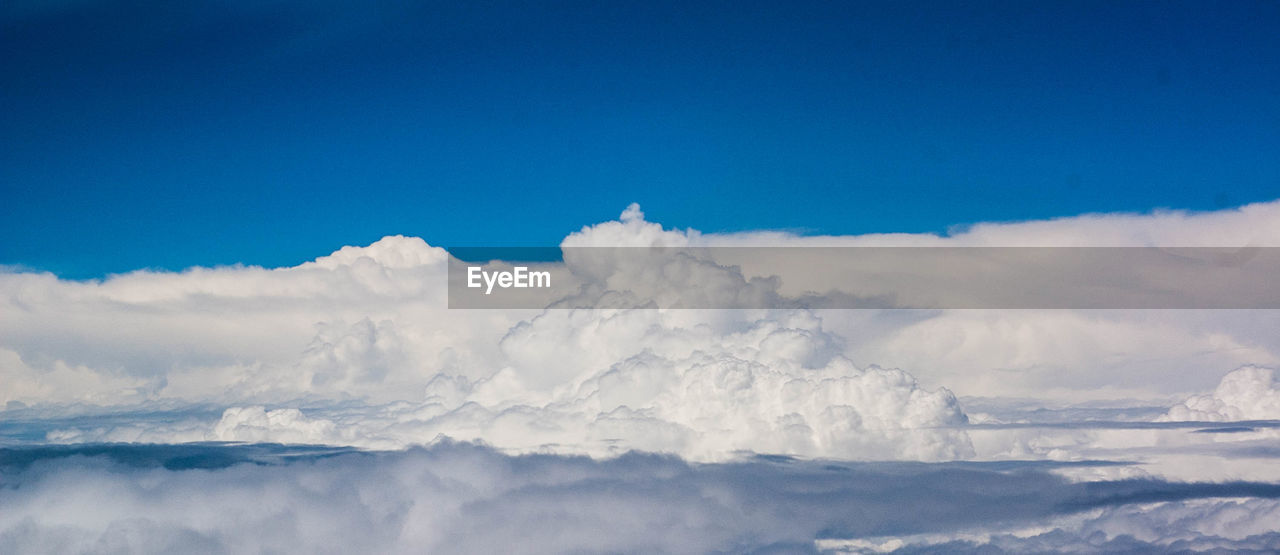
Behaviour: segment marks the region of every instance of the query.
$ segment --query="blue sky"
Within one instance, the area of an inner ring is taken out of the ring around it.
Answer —
[[[436,245],[548,245],[585,224],[612,218],[631,201],[640,202],[651,220],[710,231],[781,228],[833,234],[891,231],[944,231],[950,224],[1156,208],[1211,209],[1280,197],[1280,4],[1266,2],[874,3],[572,3],[360,4],[267,2],[135,3],[16,1],[0,9],[0,261],[82,278],[140,268],[227,264],[287,265],[396,233],[420,236]]]

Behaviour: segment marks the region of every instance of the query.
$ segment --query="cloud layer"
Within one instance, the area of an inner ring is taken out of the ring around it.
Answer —
[[[444,443],[430,448],[391,453],[351,453],[270,446],[99,446],[0,450],[0,505],[0,552],[272,552],[295,553],[507,552],[518,553],[617,552],[813,551],[822,546],[882,545],[885,537],[906,538],[898,544],[965,552],[990,544],[1013,550],[1116,547],[1145,550],[1184,546],[1277,548],[1280,540],[1272,530],[1280,487],[1247,482],[1184,484],[1145,480],[1074,483],[1048,472],[1058,465],[1026,462],[1013,465],[807,462],[775,458],[696,466],[672,457],[634,454],[606,461],[550,455],[514,457],[475,445]],[[1251,502],[1218,499],[1250,495]]]
[[[165,424],[108,422],[53,428],[47,438],[56,441],[285,441],[391,448],[433,441],[439,435],[486,441],[506,449],[608,454],[634,448],[673,453],[699,460],[722,460],[744,450],[836,458],[946,460],[976,455],[959,395],[1032,398],[1045,405],[1111,398],[1165,399],[1207,389],[1230,367],[1280,364],[1280,340],[1265,331],[1280,323],[1277,311],[939,311],[651,310],[629,308],[627,294],[647,289],[691,296],[783,294],[796,285],[750,274],[751,269],[689,261],[632,268],[633,261],[585,256],[566,260],[583,283],[579,295],[615,308],[583,310],[446,310],[445,252],[418,239],[396,236],[362,247],[348,247],[296,267],[269,269],[253,267],[195,268],[179,273],[143,271],[80,283],[38,273],[0,273],[0,401],[22,418],[129,411],[199,408],[203,416]],[[947,235],[888,235],[813,238],[774,233],[709,234],[664,228],[630,206],[618,220],[585,227],[564,239],[564,246],[901,245],[1280,245],[1280,201],[1215,212],[1094,215],[1043,222],[982,224]],[[1259,400],[1231,397],[1221,407],[1261,406]]]
[[[387,237],[367,247],[347,247],[294,268],[194,268],[180,273],[143,271],[81,283],[38,273],[0,272],[0,443],[25,446],[0,449],[0,552],[564,552],[851,551],[958,552],[1280,550],[1277,439],[1280,404],[1273,368],[1280,363],[1280,311],[722,310],[658,310],[635,307],[646,296],[669,293],[678,302],[783,295],[821,287],[753,274],[753,268],[695,258],[643,261],[574,249],[565,261],[578,281],[574,300],[598,309],[446,310],[446,252],[414,237]],[[808,238],[776,233],[711,234],[663,228],[632,206],[618,220],[585,227],[565,239],[565,246],[882,245],[1263,245],[1280,243],[1280,202],[1204,214],[1097,215],[1044,222],[980,225],[945,236],[901,235]]]

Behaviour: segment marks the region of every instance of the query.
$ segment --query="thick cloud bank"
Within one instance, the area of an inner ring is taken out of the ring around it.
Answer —
[[[1247,366],[1235,370],[1224,376],[1215,390],[1209,394],[1194,396],[1171,408],[1163,419],[1171,421],[1215,421],[1266,420],[1280,420],[1280,384],[1275,381],[1275,370],[1252,366]]]
[[[508,450],[608,454],[634,448],[678,454],[694,460],[724,460],[743,450],[850,459],[949,460],[976,454],[957,395],[1032,397],[1048,402],[1098,398],[1166,398],[1208,388],[1224,368],[1280,364],[1276,311],[1041,312],[1008,311],[649,310],[629,308],[629,292],[664,292],[692,299],[773,295],[791,286],[738,268],[685,260],[652,265],[586,255],[565,260],[582,283],[577,296],[603,308],[572,310],[447,310],[445,277],[448,254],[418,238],[394,236],[288,268],[228,267],[169,272],[143,271],[80,283],[41,273],[0,272],[0,400],[9,418],[40,419],[95,415],[47,431],[49,441],[271,441],[397,448],[447,437],[482,440]],[[616,221],[587,226],[565,238],[564,246],[861,245],[1280,245],[1280,201],[1215,212],[1085,216],[1042,222],[978,225],[949,235],[883,235],[813,238],[777,233],[710,234],[665,228],[632,206]],[[103,414],[188,410],[181,420],[123,422]]]
[[[363,249],[348,247],[310,263],[284,269],[240,268],[194,269],[179,274],[139,272],[96,282],[66,282],[46,274],[0,275],[10,344],[0,347],[0,371],[10,385],[1,395],[15,407],[66,404],[200,403],[227,406],[220,419],[168,427],[124,425],[54,431],[49,440],[177,441],[221,440],[343,444],[385,448],[428,442],[441,435],[483,440],[504,448],[602,454],[633,448],[677,453],[700,460],[722,459],[744,450],[859,459],[953,459],[973,454],[963,431],[949,429],[966,421],[952,393],[938,387],[924,387],[903,370],[855,366],[842,351],[843,339],[824,328],[821,317],[804,310],[666,311],[632,308],[529,311],[451,311],[443,308],[446,253],[417,239],[391,236]],[[630,208],[620,221],[587,228],[567,238],[566,243],[688,242],[689,233],[661,229]],[[586,277],[582,294],[613,298],[647,280],[615,283],[631,271],[610,260],[572,260],[577,272]],[[674,291],[716,293],[732,289],[741,276],[709,282],[696,273],[662,286]],[[337,403],[350,410],[318,416],[299,409]]]
[[[825,287],[751,274],[751,268],[690,258],[647,261],[609,256],[610,249],[578,249],[564,261],[578,281],[572,301],[591,309],[447,310],[447,253],[419,239],[396,236],[287,268],[228,267],[169,272],[142,271],[83,283],[35,273],[0,271],[0,444],[26,446],[0,449],[0,553],[93,552],[780,552],[843,551],[967,552],[1280,550],[1277,428],[1280,412],[1273,367],[1280,363],[1280,311],[659,310],[636,307],[656,294],[675,304],[760,298]],[[632,206],[616,221],[588,226],[564,239],[565,246],[868,245],[1118,245],[1211,246],[1280,245],[1280,201],[1209,213],[1101,215],[1014,224],[983,224],[945,236],[895,235],[811,238],[778,233],[709,234],[663,228]]]
[[[377,553],[750,552],[769,549],[797,552],[862,545],[921,546],[885,537],[942,543],[945,552],[966,551],[994,545],[1017,551],[1068,548],[1086,551],[1115,546],[1135,550],[1207,547],[1277,549],[1280,539],[1273,531],[1280,486],[1243,482],[1184,484],[1145,480],[1074,483],[1050,473],[1054,463],[958,464],[804,462],[778,458],[709,465],[690,464],[671,457],[633,454],[606,460],[551,455],[511,456],[473,445],[446,443],[423,449],[369,453],[274,446],[84,446],[0,450],[0,552]],[[1251,502],[1214,499],[1250,495]],[[1158,509],[1133,510],[1134,504],[1154,504]]]

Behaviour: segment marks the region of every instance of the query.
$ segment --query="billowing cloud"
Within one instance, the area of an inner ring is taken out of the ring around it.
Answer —
[[[298,267],[195,269],[178,274],[138,272],[97,282],[66,282],[43,274],[8,274],[2,282],[15,318],[8,323],[15,346],[5,352],[12,383],[5,400],[34,406],[51,403],[131,404],[172,400],[228,406],[219,420],[205,422],[201,439],[332,443],[392,447],[427,442],[439,436],[484,440],[511,450],[554,449],[600,454],[633,448],[673,452],[698,459],[719,459],[747,449],[864,459],[950,459],[973,454],[963,431],[947,429],[966,421],[954,397],[944,389],[924,387],[904,371],[854,366],[841,352],[841,339],[823,329],[821,318],[802,310],[694,312],[622,309],[523,311],[450,311],[442,308],[445,254],[415,238],[391,237],[364,248],[349,247]],[[54,430],[53,440],[173,441],[193,439],[189,425],[174,432],[130,426]],[[588,228],[565,241],[621,241],[626,235],[686,237],[646,221],[632,208],[621,221]],[[309,416],[299,407],[346,402],[351,409],[339,416]],[[61,389],[55,381],[75,382],[75,371],[103,377]]]
[[[1229,372],[1211,393],[1191,397],[1170,409],[1163,419],[1173,421],[1229,421],[1252,420],[1280,420],[1280,383],[1276,382],[1274,369],[1252,366],[1245,366]]]
[[[288,268],[226,267],[170,272],[141,271],[81,283],[38,273],[0,272],[0,442],[43,446],[0,449],[0,552],[328,552],[515,551],[519,552],[902,551],[910,552],[1278,549],[1275,425],[1232,421],[1277,418],[1278,310],[1040,311],[976,310],[637,309],[656,294],[675,305],[779,298],[806,287],[701,256],[639,260],[579,246],[656,246],[698,249],[744,244],[1057,245],[1266,245],[1275,243],[1278,202],[1219,212],[1089,216],[1045,222],[981,225],[950,234],[807,238],[775,233],[715,235],[663,228],[632,205],[616,221],[587,226],[566,238],[566,265],[575,278],[577,309],[447,310],[447,253],[417,238],[389,237]]]
[[[735,266],[692,258],[651,265],[577,250],[564,261],[583,284],[581,295],[615,308],[538,310],[446,310],[446,252],[416,238],[396,236],[362,247],[348,247],[300,266],[271,269],[252,267],[195,268],[182,272],[141,271],[81,283],[38,273],[0,273],[0,401],[28,414],[100,414],[98,407],[115,405],[130,412],[202,406],[201,416],[156,429],[121,422],[61,425],[49,432],[54,441],[172,441],[203,440],[312,442],[390,448],[432,441],[439,435],[486,441],[505,449],[609,454],[633,448],[675,453],[698,460],[719,460],[744,450],[854,459],[953,459],[975,455],[962,405],[953,394],[1035,397],[1046,403],[1108,398],[1160,398],[1205,388],[1223,368],[1280,362],[1277,338],[1263,331],[1278,320],[1276,311],[956,311],[664,310],[632,309],[626,292],[747,298],[785,293],[789,285]],[[1265,245],[1273,243],[1278,202],[1209,213],[1161,212],[1143,215],[1103,215],[1016,224],[982,224],[947,236],[911,235],[808,238],[776,233],[708,234],[664,228],[632,205],[615,221],[588,226],[564,239],[564,246],[888,245]]]

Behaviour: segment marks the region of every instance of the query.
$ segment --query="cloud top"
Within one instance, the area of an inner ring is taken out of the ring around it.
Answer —
[[[744,450],[854,459],[950,460],[975,454],[965,412],[952,390],[974,395],[1093,395],[1108,384],[1127,387],[1114,395],[1165,395],[1165,388],[1199,389],[1201,377],[1226,366],[1275,364],[1280,347],[1264,330],[1276,317],[1263,311],[1151,317],[1111,314],[935,311],[918,313],[773,310],[635,310],[624,294],[649,288],[696,297],[773,295],[786,287],[733,264],[691,258],[627,269],[625,260],[585,256],[564,261],[583,282],[582,295],[612,301],[611,308],[568,310],[448,310],[445,304],[447,252],[417,238],[394,236],[288,268],[230,267],[168,272],[140,271],[89,282],[64,281],[50,274],[0,272],[0,402],[39,411],[96,413],[96,407],[206,407],[210,416],[169,427],[146,424],[61,427],[50,439],[139,441],[214,440],[312,442],[387,448],[431,442],[441,435],[485,441],[508,450],[611,454],[634,448],[673,453],[695,460],[722,460]],[[1210,213],[1086,216],[1049,222],[979,226],[949,236],[807,238],[778,233],[714,235],[664,228],[632,204],[615,220],[585,227],[565,238],[564,246],[669,246],[854,244],[1178,244],[1186,228],[1213,244],[1267,240],[1280,202]],[[1252,397],[1243,386],[1185,406],[1212,416],[1271,414],[1266,396]]]
[[[1280,419],[1280,385],[1275,378],[1275,370],[1256,366],[1245,366],[1227,373],[1212,392],[1191,397],[1170,409],[1163,419],[1170,421],[1215,421],[1268,420]]]

